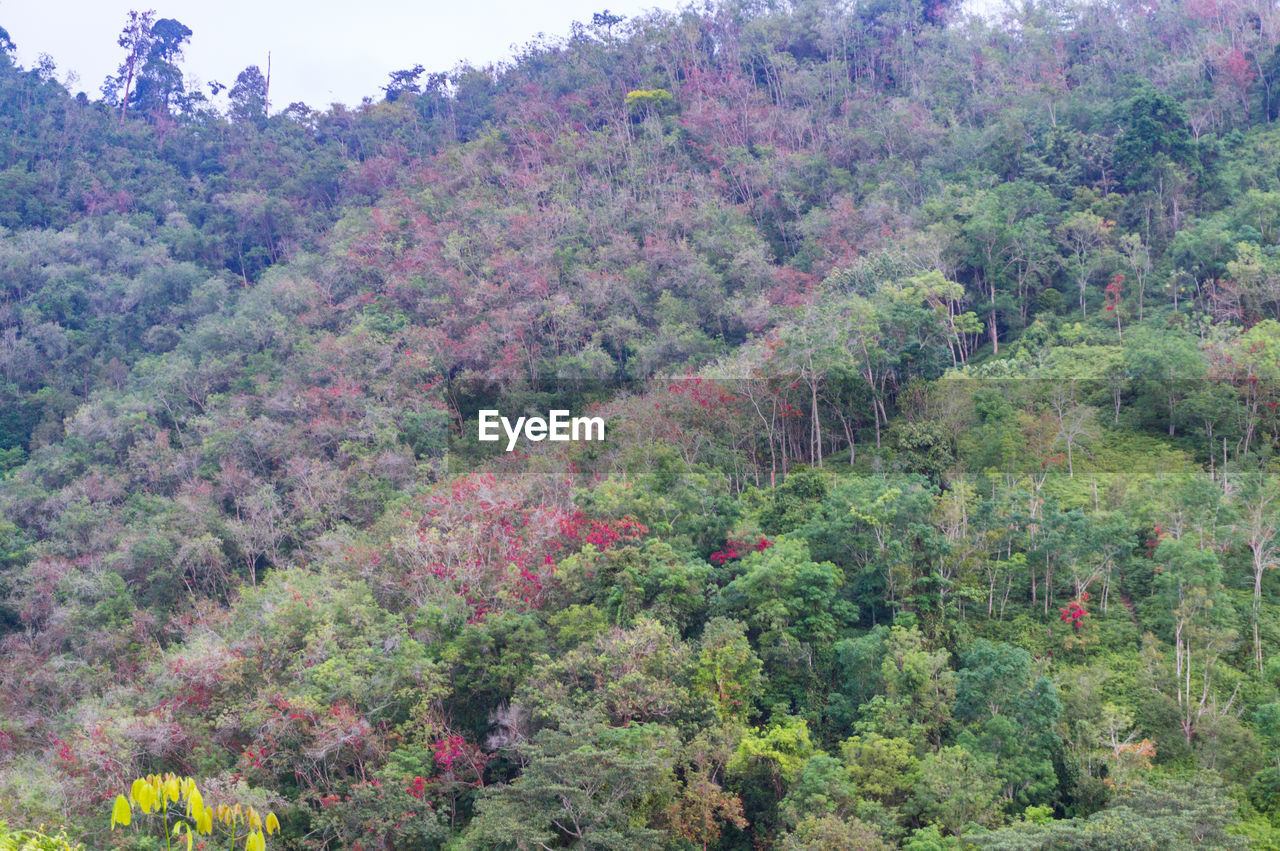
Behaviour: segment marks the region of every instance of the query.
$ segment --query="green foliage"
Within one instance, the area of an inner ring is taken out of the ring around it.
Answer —
[[[628,92],[624,98],[624,105],[629,114],[634,115],[660,114],[671,106],[674,101],[672,94],[665,89],[659,88],[655,89],[639,89]]]
[[[84,845],[70,842],[65,834],[49,835],[39,830],[22,830],[10,828],[4,821],[0,819],[0,851],[82,851]]]
[[[995,832],[966,834],[965,839],[976,841],[983,847],[1011,849],[1057,847],[1122,848],[1202,847],[1229,848],[1249,847],[1243,839],[1227,832],[1225,828],[1231,819],[1235,804],[1225,797],[1220,785],[1210,780],[1196,792],[1193,782],[1172,779],[1140,784],[1126,792],[1117,805],[1087,818],[1039,822],[1027,821]]]
[[[875,733],[850,737],[841,744],[841,753],[858,794],[862,797],[879,801],[889,806],[900,807],[905,804],[916,780],[918,761],[914,745],[906,739],[888,738]]]
[[[779,808],[785,821],[796,828],[806,818],[833,816],[841,818],[853,816],[856,811],[858,793],[846,767],[840,760],[820,752],[811,756],[792,783]]]
[[[699,694],[692,688],[695,671],[693,650],[656,621],[645,617],[630,629],[613,628],[555,659],[540,657],[517,693],[516,701],[542,719],[557,720],[595,712],[619,727],[637,723],[688,722],[706,717],[712,711],[710,695]]]
[[[661,848],[663,834],[654,827],[659,811],[673,793],[672,765],[674,742],[670,728],[650,723],[621,728],[606,726],[598,715],[588,714],[565,722],[561,728],[543,730],[519,748],[526,766],[517,780],[488,790],[477,804],[477,814],[466,835],[468,843],[496,848],[563,842],[577,843],[587,847]]]
[[[199,770],[202,793],[284,813],[289,846],[666,848],[1273,847],[1280,808],[1275,514],[1265,487],[1280,441],[1280,183],[1275,9],[1176,2],[1155,14],[1119,15],[1095,5],[1020,6],[997,20],[952,15],[951,5],[731,3],[626,19],[603,11],[559,41],[536,41],[502,67],[395,70],[377,103],[269,109],[266,76],[255,66],[235,76],[226,116],[182,72],[194,35],[182,22],[134,12],[119,40],[125,59],[98,101],[66,91],[46,58],[25,70],[0,29],[0,818],[64,821],[86,847],[180,841],[201,820],[183,783],[148,836],[111,834],[102,810],[123,777]],[[526,444],[509,453],[472,443],[477,406],[527,414],[554,406],[601,414],[610,437],[588,445]],[[141,799],[122,797],[117,821],[141,822]]]
[[[781,537],[766,551],[748,554],[742,563],[742,574],[723,588],[718,608],[728,614],[739,614],[763,643],[775,644],[791,640],[813,643],[828,644],[833,641],[841,624],[851,619],[853,613],[847,603],[838,599],[837,592],[843,581],[841,571],[829,562],[815,562],[810,559],[808,548],[804,541]]]
[[[717,616],[709,621],[702,634],[694,681],[696,687],[712,697],[720,718],[742,720],[751,714],[752,704],[759,694],[762,681],[762,664],[747,639],[747,628],[742,622]]]
[[[913,795],[906,806],[924,822],[936,824],[947,833],[958,834],[973,824],[992,825],[999,821],[1000,781],[994,776],[997,767],[993,758],[983,753],[974,753],[962,746],[944,747],[921,760]]]
[[[879,734],[909,741],[921,752],[941,743],[943,734],[950,722],[956,697],[956,674],[950,667],[950,654],[944,649],[931,651],[917,628],[894,625],[889,632],[879,666],[879,676],[884,688],[861,707],[860,718],[855,727],[860,734]]]
[[[892,846],[883,839],[875,828],[856,818],[842,819],[828,815],[810,815],[801,820],[794,830],[787,833],[781,847],[787,851],[819,851],[832,848],[857,848],[869,851],[888,851]]]
[[[794,783],[815,753],[806,720],[793,716],[786,716],[761,730],[749,730],[740,739],[726,766],[731,776],[737,776],[739,786],[752,792],[751,798],[762,796],[770,798],[764,805],[767,811],[782,800],[786,789]],[[827,757],[821,765],[831,767]]]
[[[1186,111],[1176,99],[1149,86],[1145,86],[1117,110],[1123,129],[1116,141],[1114,154],[1116,165],[1127,184],[1134,189],[1149,188],[1168,167],[1180,167],[1193,175],[1199,170],[1199,163],[1187,123]]]

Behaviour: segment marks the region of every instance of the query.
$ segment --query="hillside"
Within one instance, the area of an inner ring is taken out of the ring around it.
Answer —
[[[226,110],[182,81],[181,48],[201,34],[154,15],[136,32],[136,85],[110,81],[101,100],[70,95],[49,63],[25,70],[0,29],[0,826],[59,832],[89,848],[156,849],[166,827],[133,797],[129,827],[112,824],[112,805],[138,777],[169,772],[196,779],[205,801],[273,811],[282,827],[267,848],[1280,848],[1280,480],[1280,8],[1233,2],[1027,4],[984,20],[948,3],[725,3],[628,19],[604,12],[496,68],[388,69],[388,85],[357,107],[271,106],[257,68],[239,74]],[[605,441],[478,442],[479,410],[527,417],[562,408],[606,423]],[[174,802],[169,823],[199,824]]]

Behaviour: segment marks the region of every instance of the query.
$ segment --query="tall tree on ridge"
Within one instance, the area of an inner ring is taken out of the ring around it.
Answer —
[[[172,96],[183,92],[184,87],[182,74],[176,64],[182,57],[183,45],[191,39],[192,31],[176,19],[166,18],[158,20],[150,27],[149,38],[145,61],[138,73],[135,102],[144,112],[154,115],[167,114]]]
[[[120,120],[123,121],[129,100],[129,94],[139,63],[148,53],[152,39],[152,27],[155,11],[149,10],[142,12],[130,10],[125,26],[118,38],[118,45],[128,51],[124,62],[120,67],[120,74],[124,79],[124,88],[121,100]]]

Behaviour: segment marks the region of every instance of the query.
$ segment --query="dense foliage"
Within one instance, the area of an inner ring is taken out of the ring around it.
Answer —
[[[54,847],[46,829],[93,847],[144,848],[227,817],[234,842],[283,848],[1280,848],[1280,501],[1280,48],[1280,8],[1238,1],[1026,3],[990,20],[911,0],[797,3],[727,3],[627,20],[604,11],[560,41],[534,42],[506,67],[392,71],[382,95],[355,108],[272,105],[262,71],[245,68],[222,101],[184,83],[180,53],[196,34],[176,20],[133,12],[119,38],[123,62],[97,101],[69,95],[49,61],[24,70],[0,29],[0,848]],[[477,407],[544,412],[554,402],[607,418],[606,442],[494,448],[474,440]]]

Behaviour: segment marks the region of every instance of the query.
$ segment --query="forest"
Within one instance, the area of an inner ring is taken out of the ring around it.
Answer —
[[[0,849],[721,849],[1280,849],[1280,196],[1280,6],[1269,0],[1023,0],[981,15],[949,0],[711,0],[629,18],[604,10],[489,67],[388,69],[386,85],[357,105],[274,104],[262,69],[246,67],[229,86],[188,84],[182,53],[201,33],[151,11],[132,12],[116,34],[121,66],[95,96],[72,94],[51,58],[20,66],[12,33],[0,28]],[[479,410],[525,417],[557,408],[607,422],[606,440],[505,444],[476,440]]]

